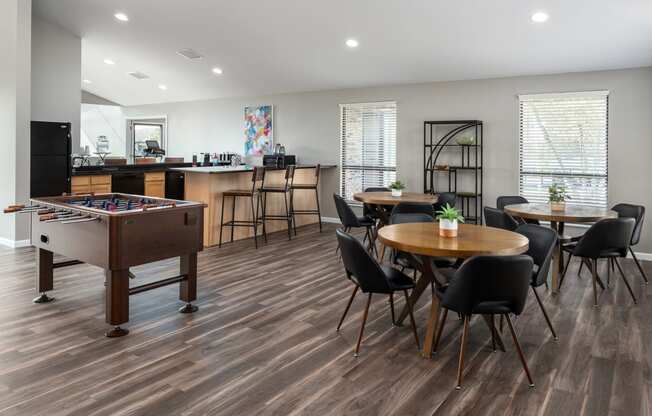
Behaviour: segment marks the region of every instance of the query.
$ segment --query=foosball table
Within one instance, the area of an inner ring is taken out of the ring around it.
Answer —
[[[178,311],[190,314],[198,309],[191,302],[196,300],[197,253],[203,249],[203,212],[205,204],[200,203],[115,193],[32,198],[29,205],[13,205],[4,210],[5,213],[19,213],[32,215],[31,241],[37,250],[36,256],[37,272],[36,286],[40,296],[33,300],[37,303],[45,303],[54,300],[45,293],[53,289],[53,271],[58,268],[86,263],[105,269],[105,284],[106,322],[114,327],[105,334],[109,337],[119,337],[127,334],[128,330],[119,326],[129,321],[129,296],[175,283],[180,283],[179,299],[186,304]],[[130,288],[130,267],[173,257],[180,257],[180,275]],[[54,252],[72,260],[54,263]]]

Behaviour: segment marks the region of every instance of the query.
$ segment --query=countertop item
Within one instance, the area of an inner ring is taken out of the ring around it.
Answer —
[[[200,173],[217,174],[224,173],[247,172],[253,171],[253,166],[247,165],[241,165],[236,167],[228,166],[220,166],[198,167],[179,167],[171,168],[171,170],[193,173]],[[296,169],[314,169],[316,165],[296,165]],[[328,169],[336,167],[336,165],[321,165],[321,169]],[[284,168],[267,167],[266,170],[284,170]]]

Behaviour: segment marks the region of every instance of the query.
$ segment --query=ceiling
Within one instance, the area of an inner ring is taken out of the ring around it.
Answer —
[[[84,89],[115,102],[128,105],[394,84],[599,70],[652,65],[652,1],[648,0],[349,0],[258,0],[33,0],[34,14],[70,30],[82,38],[82,76],[92,81]],[[191,48],[206,56],[197,63],[175,54],[181,48]],[[546,23],[535,24],[530,19],[532,12],[543,10],[551,16]],[[126,73],[139,70],[151,76],[149,80],[136,80]],[[356,38],[361,45],[353,50],[344,44],[348,38]],[[130,20],[124,24],[113,17],[116,12],[125,12]],[[218,77],[210,71],[216,65],[225,72]],[[111,66],[102,62],[108,57],[117,63]],[[163,92],[158,86],[164,84],[169,88]]]

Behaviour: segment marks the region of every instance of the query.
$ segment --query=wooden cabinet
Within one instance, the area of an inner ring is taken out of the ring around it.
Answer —
[[[148,196],[164,198],[165,196],[165,172],[149,172],[145,174],[145,195]]]
[[[75,194],[102,193],[111,193],[111,175],[81,175],[79,176],[73,176],[71,182],[71,193]]]

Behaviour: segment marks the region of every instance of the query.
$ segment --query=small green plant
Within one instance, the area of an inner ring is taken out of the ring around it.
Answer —
[[[406,188],[406,185],[400,181],[398,180],[393,182],[389,185],[390,190],[391,189],[398,190],[402,190]]]
[[[452,207],[447,203],[441,210],[436,212],[436,218],[441,221],[442,219],[452,221],[456,220],[461,223],[464,223],[464,218],[460,212],[456,208]]]
[[[564,185],[553,183],[548,189],[549,197],[549,201],[552,202],[561,203],[572,198],[567,194],[566,188]]]

